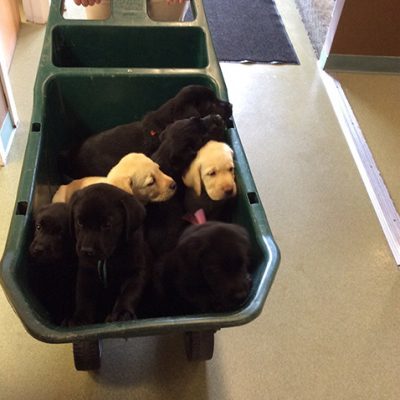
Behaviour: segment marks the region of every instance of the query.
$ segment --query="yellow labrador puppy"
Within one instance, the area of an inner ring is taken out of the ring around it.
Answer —
[[[202,186],[204,186],[206,192],[212,200],[222,200],[235,196],[237,191],[235,180],[234,164],[233,159],[233,150],[226,143],[214,141],[209,141],[199,150],[196,157],[192,162],[188,169],[182,177],[185,186],[193,189],[197,196],[201,196]]]
[[[97,183],[106,183],[111,184],[133,195],[144,204],[148,202],[159,202],[168,200],[173,196],[176,190],[176,184],[173,179],[161,171],[158,164],[154,162],[148,157],[141,153],[130,153],[122,158],[110,171],[107,177],[88,177],[75,180],[66,185],[61,185],[53,197],[52,202],[68,202],[74,192],[87,186]]]

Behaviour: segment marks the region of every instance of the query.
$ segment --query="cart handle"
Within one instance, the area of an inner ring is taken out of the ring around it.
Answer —
[[[188,24],[196,26],[204,26],[207,22],[202,0],[190,0],[194,18],[194,21],[186,22],[165,22],[155,21],[150,18],[147,13],[147,0],[111,0],[111,13],[110,17],[104,20],[85,20],[86,23],[102,25],[143,25],[141,24],[152,25]],[[63,17],[63,9],[65,0],[52,0],[47,25],[50,26],[58,25],[67,22]],[[68,23],[77,23],[82,24],[82,20],[68,20]]]

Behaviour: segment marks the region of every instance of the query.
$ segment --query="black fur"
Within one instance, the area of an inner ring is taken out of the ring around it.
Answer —
[[[62,175],[77,178],[88,176],[106,176],[110,170],[122,157],[131,152],[139,152],[149,156],[156,151],[160,143],[159,135],[167,126],[175,121],[191,117],[203,117],[210,114],[219,114],[227,124],[231,124],[232,108],[231,103],[219,100],[210,88],[199,85],[189,85],[180,90],[177,95],[166,102],[160,108],[145,115],[142,120],[118,126],[91,136],[83,142],[66,153],[60,155],[59,163]]]
[[[70,259],[73,254],[73,244],[70,237],[68,219],[68,212],[66,204],[62,203],[55,203],[53,204],[47,204],[41,207],[34,215],[34,220],[35,226],[34,237],[29,248],[30,255],[34,263],[43,265],[47,265],[57,263],[64,263],[66,259]]]
[[[30,259],[28,266],[28,281],[32,292],[39,302],[49,314],[49,319],[56,324],[61,324],[65,319],[70,317],[74,308],[74,295],[77,265],[77,261],[74,251],[74,244],[69,233],[68,214],[67,206],[63,203],[55,203],[42,206],[34,215],[35,230],[33,239],[29,247]]]
[[[113,186],[105,184],[96,184],[77,191],[73,196],[70,202],[70,221],[72,230],[76,238],[76,250],[79,262],[76,291],[76,307],[73,317],[69,322],[70,326],[81,325],[105,321],[129,320],[136,317],[136,306],[142,294],[148,274],[148,254],[143,238],[142,224],[145,217],[145,210],[142,204],[131,195]]]
[[[176,247],[162,257],[155,266],[152,291],[152,296],[148,297],[145,311],[154,316],[177,315],[197,313],[233,311],[243,305],[248,297],[251,287],[251,278],[249,274],[250,258],[250,244],[247,232],[244,228],[238,225],[219,222],[206,222],[208,223],[188,227],[181,236]]]
[[[173,178],[179,184],[181,184],[181,178],[184,172],[190,165],[193,160],[196,156],[198,150],[206,143],[210,140],[223,141],[225,137],[226,124],[220,115],[213,114],[202,118],[194,117],[177,121],[168,126],[160,135],[161,144],[158,149],[151,157],[160,167],[162,171]]]

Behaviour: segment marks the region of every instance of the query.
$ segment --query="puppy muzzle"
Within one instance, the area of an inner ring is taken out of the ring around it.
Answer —
[[[152,198],[151,199],[152,202],[161,202],[169,200],[175,193],[177,188],[177,186],[176,182],[172,180],[172,181],[167,187],[167,189],[161,190],[160,193]]]
[[[232,116],[232,104],[228,102],[223,101],[219,101],[215,106],[214,108],[214,112],[217,114],[221,115],[225,122],[228,122]]]
[[[236,187],[237,186],[233,184],[231,185],[226,185],[221,188],[218,190],[211,190],[207,193],[212,200],[217,201],[226,200],[235,197],[237,193]]]
[[[247,299],[249,295],[252,283],[251,277],[247,274],[247,275],[242,277],[242,279],[238,279],[234,282],[232,282],[231,286],[227,293],[221,298],[220,311],[233,309],[239,307],[244,304]]]
[[[98,246],[94,243],[85,242],[79,243],[78,241],[76,248],[77,254],[81,262],[81,264],[90,266],[96,264],[98,260],[100,260],[108,258],[108,255],[101,251]]]
[[[58,261],[62,259],[63,255],[62,251],[61,244],[57,245],[58,244],[48,244],[52,242],[45,244],[35,240],[30,244],[29,250],[30,256],[34,259],[36,263],[41,264],[46,264]]]

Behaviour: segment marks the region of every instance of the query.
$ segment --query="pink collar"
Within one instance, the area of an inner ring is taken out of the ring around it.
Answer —
[[[197,225],[198,224],[203,224],[207,221],[205,213],[203,209],[200,209],[195,212],[196,213],[191,214],[187,214],[182,217],[185,220],[193,224]]]

